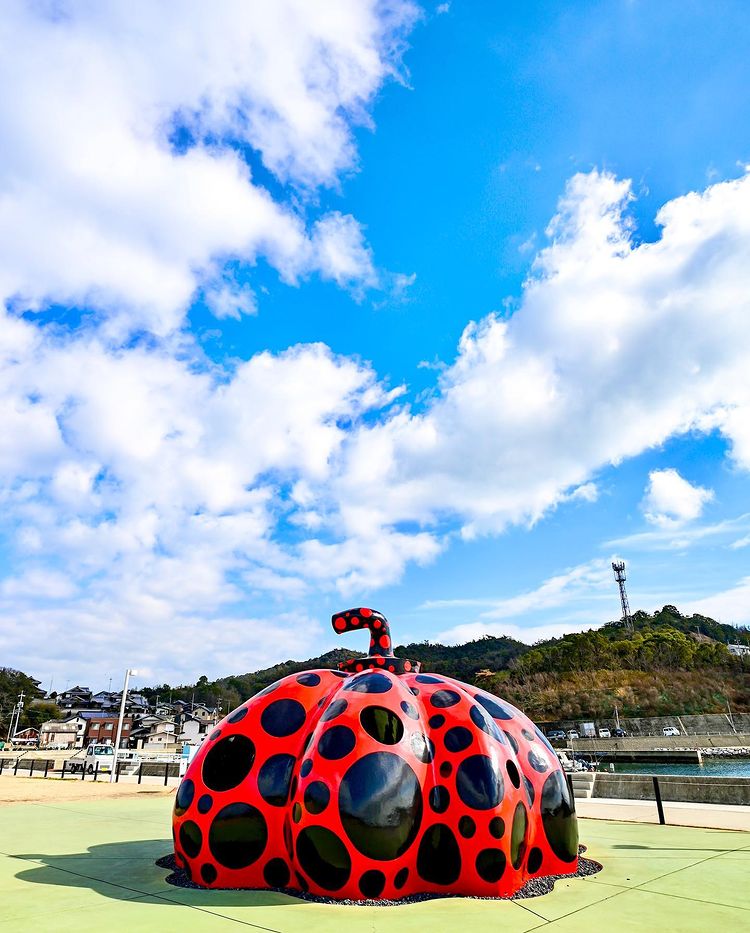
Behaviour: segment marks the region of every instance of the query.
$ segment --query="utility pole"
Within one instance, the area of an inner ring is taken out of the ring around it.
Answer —
[[[622,620],[624,626],[631,635],[633,632],[633,626],[625,585],[626,578],[625,569],[625,562],[621,560],[617,561],[613,561],[611,565],[619,588],[622,613]]]
[[[18,700],[11,714],[11,724],[7,739],[12,742],[14,736],[18,730],[18,726],[20,721],[20,716],[23,709],[23,702],[25,695],[22,690],[19,695]]]

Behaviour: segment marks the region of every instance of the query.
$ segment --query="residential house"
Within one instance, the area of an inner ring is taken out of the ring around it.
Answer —
[[[19,746],[36,747],[39,743],[39,730],[31,727],[28,727],[15,733],[12,737],[12,742],[14,746]]]
[[[87,720],[79,716],[75,716],[62,720],[50,720],[40,725],[39,746],[45,748],[55,745],[67,748],[82,748],[87,724]]]
[[[86,746],[93,743],[114,744],[117,732],[119,717],[93,717],[89,719],[84,741]],[[120,742],[120,748],[128,748],[133,724],[132,717],[124,717]]]

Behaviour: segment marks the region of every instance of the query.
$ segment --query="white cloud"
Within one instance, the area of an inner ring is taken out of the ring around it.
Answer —
[[[0,298],[22,309],[56,302],[93,308],[118,321],[110,326],[119,334],[138,326],[163,335],[179,325],[200,279],[215,263],[229,258],[251,264],[262,256],[291,284],[312,271],[354,289],[375,284],[372,260],[356,220],[337,212],[320,217],[309,233],[305,210],[315,208],[315,188],[335,185],[341,173],[358,167],[351,126],[369,123],[368,107],[384,81],[397,74],[403,37],[417,15],[410,3],[336,0],[320,5],[297,0],[260,4],[229,0],[208,4],[187,0],[177,9],[166,0],[139,4],[82,2],[34,3],[10,0],[4,6],[0,45],[0,114]],[[238,152],[251,146],[277,182],[274,193],[256,178]],[[220,291],[218,314],[231,313]],[[251,308],[246,295],[233,313]]]
[[[533,523],[599,470],[686,432],[718,430],[729,440],[737,466],[750,467],[750,351],[748,271],[750,267],[750,178],[746,176],[667,203],[657,215],[663,231],[659,241],[636,245],[626,209],[632,197],[630,184],[596,172],[573,177],[548,231],[553,241],[537,258],[518,311],[507,321],[494,314],[465,328],[456,361],[441,374],[438,395],[424,413],[414,415],[407,409],[356,434],[347,450],[347,466],[335,486],[346,511],[369,510],[383,525],[407,520],[426,525],[450,517],[459,522],[466,537],[502,530],[508,523]]]
[[[602,622],[601,611],[592,609],[592,603],[605,599],[615,605],[616,599],[609,560],[595,559],[551,577],[534,589],[511,597],[489,601],[463,600],[429,601],[419,608],[432,610],[484,607],[471,622],[458,624],[439,633],[434,640],[444,643],[458,643],[488,635],[509,635],[528,643],[544,638],[558,636],[566,631],[585,628]],[[516,620],[530,614],[544,613],[548,618],[552,610],[568,609],[564,621],[548,621],[543,624],[521,625]]]
[[[284,605],[328,592],[359,593],[397,581],[408,563],[433,560],[458,528],[465,537],[502,531],[510,523],[531,524],[565,501],[594,499],[596,471],[689,431],[719,431],[728,441],[737,467],[750,467],[750,307],[750,177],[743,177],[670,202],[658,214],[663,234],[655,243],[637,243],[627,213],[630,185],[597,171],[571,180],[513,317],[490,316],[466,326],[455,361],[440,371],[435,394],[415,413],[360,360],[336,356],[319,344],[220,365],[209,363],[176,325],[194,288],[227,287],[215,255],[232,255],[240,241],[265,254],[290,281],[313,261],[321,273],[353,289],[376,273],[359,225],[337,213],[306,226],[294,211],[248,180],[247,169],[232,152],[201,143],[179,156],[152,135],[155,127],[192,99],[189,121],[200,138],[233,122],[234,71],[257,83],[236,48],[206,85],[220,45],[211,25],[198,62],[180,63],[168,41],[158,99],[145,94],[154,76],[140,64],[129,87],[122,68],[102,64],[91,49],[122,34],[91,5],[83,32],[78,19],[43,26],[36,61],[46,81],[59,57],[78,55],[86,67],[69,77],[82,100],[77,133],[92,133],[90,154],[60,126],[59,159],[48,154],[60,93],[57,86],[37,125],[21,105],[37,87],[32,67],[15,48],[21,103],[2,102],[16,142],[0,158],[3,174],[16,159],[19,183],[0,205],[18,223],[0,260],[2,293],[27,292],[32,299],[88,300],[129,329],[145,322],[162,337],[120,345],[107,328],[83,327],[71,334],[7,313],[0,322],[0,496],[4,534],[14,542],[2,610],[15,664],[30,659],[24,633],[51,646],[53,632],[65,629],[79,637],[54,646],[66,656],[123,657],[137,625],[153,633],[153,669],[194,673],[196,660],[215,650],[215,672],[276,659],[292,642],[261,634],[262,619],[246,608],[254,591],[268,593],[281,607],[268,624],[278,626]],[[391,66],[378,52],[384,36],[363,26],[354,30],[365,73],[352,77],[359,92],[332,93],[358,61],[340,35],[332,65],[309,86],[280,67],[266,94],[269,111],[251,109],[246,132],[272,172],[301,186],[329,182],[355,158],[341,113],[364,106]],[[536,590],[489,606],[470,632],[509,631],[513,615],[556,606],[609,580],[607,568],[557,576]],[[133,182],[132,161],[104,169],[116,129],[123,161],[135,145],[145,170]],[[100,139],[91,127],[94,91],[112,102]],[[303,4],[290,41],[296,49],[315,15]],[[129,50],[152,34],[142,23],[124,37]],[[249,641],[262,646],[239,665],[244,618]],[[215,624],[227,628],[226,644],[213,634]],[[135,122],[122,121],[122,95]],[[176,630],[186,643],[169,651]],[[58,47],[52,40],[55,29],[67,30]],[[266,41],[242,31],[242,43]],[[25,30],[32,13],[15,14]],[[39,125],[45,146],[29,135]],[[118,189],[122,177],[138,187]],[[40,583],[37,605],[27,601]]]
[[[714,498],[713,490],[691,484],[674,469],[652,470],[649,474],[649,481],[645,491],[642,508],[648,521],[661,527],[676,527],[698,518],[702,513],[704,506]]]
[[[740,580],[736,585],[718,593],[689,603],[687,611],[706,615],[724,623],[742,625],[750,624],[750,575]]]

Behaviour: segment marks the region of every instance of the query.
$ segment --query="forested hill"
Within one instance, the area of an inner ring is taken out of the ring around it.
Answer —
[[[588,683],[606,679],[601,671],[721,671],[723,677],[746,676],[750,666],[729,654],[726,642],[750,643],[750,629],[724,625],[702,615],[683,616],[674,606],[666,606],[652,615],[641,610],[633,615],[634,631],[632,637],[619,622],[611,622],[599,628],[538,643],[532,647],[510,638],[489,636],[461,645],[449,646],[425,642],[397,646],[395,654],[423,662],[423,670],[439,673],[495,690],[505,690],[510,700],[512,692],[520,700],[528,695],[526,688],[534,679],[545,682],[544,714],[549,714],[555,703],[556,680],[560,675],[588,672]],[[362,654],[338,648],[318,657],[300,661],[289,660],[259,671],[225,677],[212,682],[202,676],[195,685],[172,687],[165,685],[142,691],[152,697],[156,695],[213,703],[220,699],[226,711],[269,684],[289,674],[315,668],[335,667],[343,659]]]

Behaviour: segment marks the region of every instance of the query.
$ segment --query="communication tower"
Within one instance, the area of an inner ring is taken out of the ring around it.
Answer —
[[[625,585],[626,578],[625,567],[625,562],[621,560],[612,562],[612,567],[619,589],[622,612],[622,622],[627,631],[633,633],[633,625]]]

